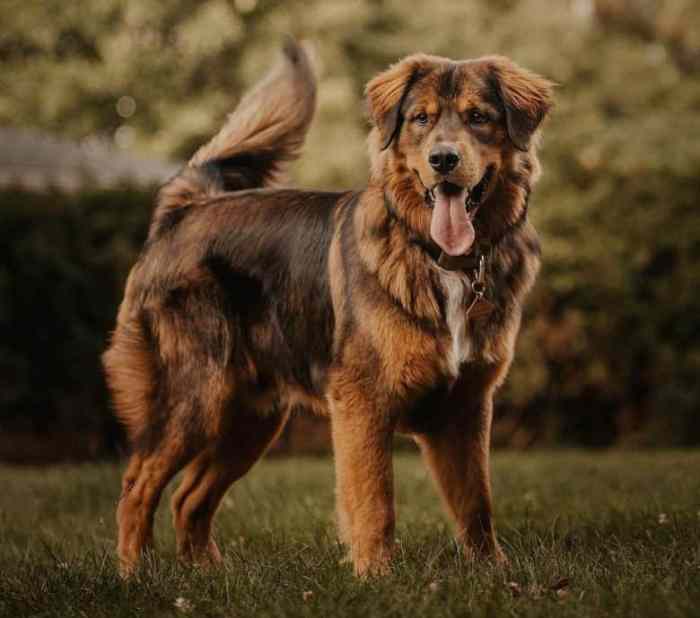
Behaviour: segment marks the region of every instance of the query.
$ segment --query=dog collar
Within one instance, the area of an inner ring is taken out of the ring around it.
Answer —
[[[483,252],[480,247],[478,247],[468,255],[451,256],[441,251],[436,261],[441,268],[451,271],[471,271],[478,268],[481,257],[491,252],[489,251]]]

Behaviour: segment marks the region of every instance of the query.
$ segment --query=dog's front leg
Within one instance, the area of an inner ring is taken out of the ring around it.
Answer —
[[[392,443],[394,423],[367,401],[365,396],[356,391],[351,394],[334,398],[332,403],[331,420],[336,472],[338,509],[341,540],[349,544],[355,573],[360,576],[388,573],[393,548],[395,520],[393,486]]]
[[[505,557],[496,539],[493,522],[490,480],[490,442],[493,392],[490,373],[461,378],[443,405],[438,420],[430,430],[414,436],[439,489],[447,510],[455,522],[457,539],[463,547],[467,557],[489,556],[500,562],[506,562]]]

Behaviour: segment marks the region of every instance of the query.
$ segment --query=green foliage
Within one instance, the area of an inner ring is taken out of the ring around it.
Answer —
[[[694,288],[700,277],[700,221],[695,210],[700,188],[700,7],[695,0],[567,0],[524,0],[423,2],[314,0],[277,3],[266,0],[211,1],[99,0],[71,5],[55,0],[41,3],[5,2],[0,40],[0,123],[33,124],[78,137],[93,133],[114,134],[120,145],[176,158],[184,157],[215,130],[247,85],[252,84],[271,62],[284,34],[291,33],[315,41],[321,65],[319,112],[303,159],[294,170],[300,184],[331,188],[363,185],[367,175],[362,88],[368,77],[403,55],[419,50],[459,58],[502,52],[558,82],[557,107],[546,127],[542,153],[545,175],[533,198],[532,217],[543,235],[544,267],[528,316],[512,376],[501,399],[503,415],[496,434],[497,442],[524,445],[535,441],[562,440],[604,445],[615,442],[691,444],[700,442],[700,381],[700,300]]]
[[[394,572],[383,580],[356,581],[336,541],[332,513],[334,499],[332,461],[325,459],[275,460],[261,463],[226,496],[217,516],[215,536],[225,558],[221,569],[188,569],[176,563],[168,502],[174,488],[167,490],[155,521],[159,555],[150,556],[138,578],[126,584],[116,575],[114,511],[119,492],[119,469],[112,465],[34,469],[0,468],[3,496],[0,511],[0,615],[56,617],[89,616],[319,616],[406,617],[517,616],[677,618],[696,616],[700,600],[700,523],[697,512],[699,455],[679,452],[597,454],[574,452],[498,455],[494,461],[495,501],[500,538],[511,564],[502,570],[485,563],[468,564],[457,552],[428,473],[415,457],[397,457],[397,551]]]
[[[0,446],[5,456],[31,460],[32,453],[13,448],[14,439],[8,430],[31,432],[70,432],[71,440],[65,440],[63,456],[84,457],[102,452],[106,446],[113,448],[116,431],[107,404],[99,360],[114,321],[126,275],[143,241],[150,211],[151,196],[126,189],[117,191],[87,192],[79,196],[37,195],[19,191],[0,192],[0,373],[2,380],[0,391]]]

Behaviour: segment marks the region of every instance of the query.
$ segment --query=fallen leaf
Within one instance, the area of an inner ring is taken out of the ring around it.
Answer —
[[[183,612],[189,612],[193,609],[193,605],[190,601],[183,597],[177,597],[174,602],[174,607],[179,610]]]
[[[521,585],[516,582],[512,581],[507,583],[507,585],[511,592],[514,597],[516,597],[521,596],[522,592],[522,590]]]

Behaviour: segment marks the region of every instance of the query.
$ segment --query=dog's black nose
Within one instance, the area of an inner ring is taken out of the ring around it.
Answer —
[[[431,152],[428,159],[430,164],[434,170],[442,174],[446,174],[453,170],[456,167],[460,160],[460,156],[454,148],[445,146],[436,146]]]

